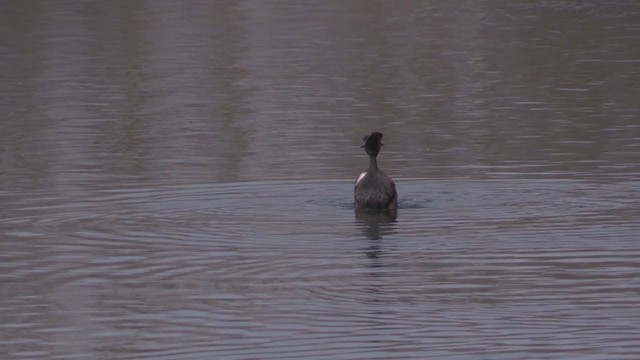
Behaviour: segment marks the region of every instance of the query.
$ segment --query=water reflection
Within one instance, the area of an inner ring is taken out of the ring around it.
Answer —
[[[384,237],[392,235],[396,233],[396,227],[397,209],[392,209],[381,211],[369,210],[355,211],[356,226],[361,232],[364,238],[370,240],[370,244],[365,252],[368,258],[376,259],[382,255],[382,249],[381,241]]]
[[[355,214],[356,223],[361,230],[365,238],[373,240],[377,240],[387,235],[393,234],[394,232],[397,215],[397,210],[395,209],[383,210],[385,211],[373,210],[356,211]]]

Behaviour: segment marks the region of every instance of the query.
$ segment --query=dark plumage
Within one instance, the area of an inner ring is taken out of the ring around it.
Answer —
[[[357,210],[364,209],[396,209],[397,205],[397,195],[395,183],[392,179],[379,170],[377,163],[377,156],[382,145],[381,141],[383,134],[379,132],[374,132],[369,135],[364,137],[365,144],[363,146],[366,152],[369,156],[369,166],[366,172],[362,173],[355,183],[354,196],[355,207]]]

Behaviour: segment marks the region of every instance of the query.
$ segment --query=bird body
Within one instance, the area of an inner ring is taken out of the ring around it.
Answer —
[[[369,166],[367,170],[361,174],[356,181],[354,189],[354,201],[356,210],[369,209],[397,209],[397,194],[395,182],[378,168],[377,161],[377,156],[382,145],[381,141],[383,134],[378,132],[374,132],[369,135],[364,137],[364,147],[366,152],[369,156]]]

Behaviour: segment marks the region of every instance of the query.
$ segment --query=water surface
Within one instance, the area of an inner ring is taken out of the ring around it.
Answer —
[[[204,1],[66,2],[7,2],[0,14],[0,349],[4,359],[398,359],[637,359],[640,355],[640,242],[640,46],[640,6],[635,2],[520,2],[462,1],[449,4],[417,2],[208,2]],[[397,218],[353,214],[353,181],[368,163],[359,140],[374,129],[385,134],[379,166],[397,182],[401,202]]]

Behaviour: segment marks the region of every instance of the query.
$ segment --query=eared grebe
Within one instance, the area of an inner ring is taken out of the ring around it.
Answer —
[[[382,145],[381,141],[383,134],[379,132],[374,132],[369,135],[365,136],[363,140],[366,143],[362,146],[369,156],[369,168],[359,176],[355,183],[354,196],[355,206],[356,210],[367,209],[388,209],[395,210],[397,207],[397,195],[395,183],[392,179],[379,170],[377,163],[377,156]]]

